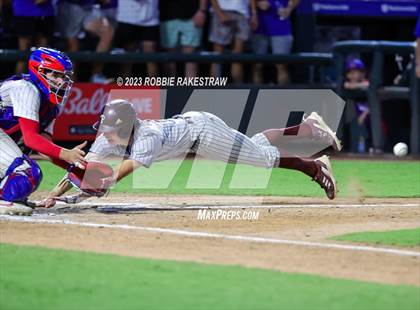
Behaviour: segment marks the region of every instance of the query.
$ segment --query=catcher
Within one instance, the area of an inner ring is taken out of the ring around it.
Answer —
[[[49,207],[53,206],[56,200],[62,200],[72,204],[91,196],[101,197],[107,193],[108,188],[140,167],[150,167],[153,162],[171,159],[191,151],[208,159],[214,159],[232,163],[239,163],[268,168],[283,168],[297,170],[307,175],[319,184],[324,190],[328,198],[333,200],[336,196],[337,188],[329,159],[326,155],[315,159],[298,157],[281,150],[273,145],[280,145],[286,131],[298,130],[300,136],[317,140],[332,146],[336,150],[341,150],[341,144],[334,133],[316,112],[312,112],[309,116],[304,117],[303,122],[298,126],[280,129],[270,129],[257,134],[250,138],[243,134],[231,128],[223,121],[215,115],[205,112],[190,112],[167,119],[157,120],[141,120],[137,118],[135,110],[130,102],[118,99],[106,104],[99,122],[94,124],[94,128],[99,131],[96,139],[85,159],[90,164],[83,170],[74,167],[70,168],[69,172],[40,204],[40,206]],[[107,165],[101,163],[103,159],[112,156],[119,156],[124,158],[114,174]],[[73,185],[80,189],[81,193],[71,197],[59,198]]]
[[[59,112],[66,102],[73,83],[71,79],[73,67],[71,60],[62,51],[41,47],[33,51],[29,58],[28,66],[29,74],[16,75],[0,82],[0,214],[21,215],[28,215],[32,214],[32,209],[22,204],[38,187],[42,179],[42,170],[36,161],[28,156],[35,151],[49,157],[53,163],[63,168],[67,168],[70,163],[83,162],[85,153],[82,149],[86,143],[79,145],[72,149],[63,148],[51,142],[51,137],[55,120]]]

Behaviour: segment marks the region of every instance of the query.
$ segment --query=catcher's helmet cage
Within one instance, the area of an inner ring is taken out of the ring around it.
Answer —
[[[69,95],[73,82],[71,79],[73,72],[73,66],[71,61],[67,55],[55,49],[40,47],[31,53],[28,64],[29,75],[32,81],[46,98],[53,104],[60,104],[64,105]],[[59,86],[55,85],[46,74],[51,71],[61,73],[63,76],[63,83]]]
[[[134,108],[130,102],[122,99],[117,99],[109,102],[105,105],[101,117],[100,115],[100,120],[93,125],[94,129],[100,132],[109,132],[116,131],[120,138],[127,138],[131,133],[133,129],[135,122],[137,118],[137,114]]]

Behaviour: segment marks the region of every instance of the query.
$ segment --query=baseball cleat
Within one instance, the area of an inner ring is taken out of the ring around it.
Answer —
[[[337,138],[336,133],[332,131],[330,127],[326,124],[322,117],[316,112],[312,112],[309,116],[305,115],[303,118],[303,123],[307,125],[311,128],[312,134],[313,139],[327,144],[332,146],[336,151],[341,151],[342,147],[341,141]]]
[[[33,209],[31,208],[18,203],[1,200],[0,201],[0,215],[21,215],[25,216],[30,215],[33,213]]]
[[[327,196],[331,200],[335,198],[337,193],[337,185],[335,179],[333,175],[331,164],[328,156],[324,155],[316,159],[315,160],[318,170],[316,174],[313,178],[314,182],[315,181],[324,189]]]

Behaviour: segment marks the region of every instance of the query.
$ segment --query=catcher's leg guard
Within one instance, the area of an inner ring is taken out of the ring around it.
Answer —
[[[36,162],[25,155],[16,158],[9,167],[6,172],[5,176],[0,183],[0,199],[7,201],[21,201],[28,197],[31,193],[35,191],[41,182],[42,178],[42,171]]]

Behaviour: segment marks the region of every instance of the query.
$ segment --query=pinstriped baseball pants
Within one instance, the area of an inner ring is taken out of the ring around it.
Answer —
[[[250,138],[236,130],[228,126],[225,122],[215,115],[205,112],[188,112],[182,116],[189,118],[190,130],[193,137],[197,137],[198,146],[192,150],[197,154],[209,159],[213,159],[231,163],[238,163],[267,168],[278,167],[280,159],[280,154],[278,149],[270,144],[268,140],[264,134],[259,133]]]
[[[23,156],[22,152],[13,140],[1,129],[0,130],[0,180],[4,177],[7,170],[12,162],[18,157]]]

